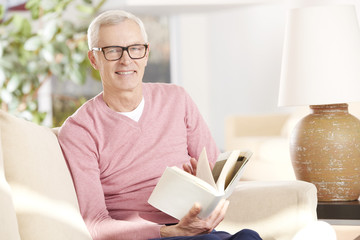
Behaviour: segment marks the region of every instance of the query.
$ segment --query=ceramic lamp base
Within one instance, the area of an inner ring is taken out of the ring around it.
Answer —
[[[349,201],[358,199],[360,194],[360,121],[355,117],[348,113],[348,104],[333,104],[331,105],[315,105],[309,106],[312,112],[300,121],[295,127],[290,139],[290,151],[292,162],[297,179],[310,182],[316,185],[318,192],[318,201]]]

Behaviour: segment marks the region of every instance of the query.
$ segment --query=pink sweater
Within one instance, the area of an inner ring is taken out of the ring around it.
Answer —
[[[160,237],[160,224],[177,222],[176,220],[149,205],[147,201],[158,180],[167,166],[176,166],[180,167],[192,157],[197,159],[203,147],[207,149],[209,160],[214,162],[219,152],[207,126],[194,103],[186,92],[180,87],[171,84],[149,83],[143,83],[143,92],[146,106],[138,123],[108,108],[100,94],[83,105],[73,116],[69,117],[59,131],[59,141],[71,172],[78,198],[80,210],[93,239],[146,239]]]

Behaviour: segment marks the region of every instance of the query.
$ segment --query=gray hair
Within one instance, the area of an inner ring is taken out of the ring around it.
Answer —
[[[96,17],[91,23],[89,26],[87,34],[88,40],[88,44],[90,51],[93,47],[97,47],[98,41],[99,30],[102,25],[108,25],[117,24],[122,22],[126,20],[131,20],[138,24],[140,28],[141,33],[146,43],[148,42],[148,39],[146,31],[143,23],[139,18],[132,14],[128,12],[121,10],[110,10],[105,12],[104,12]]]

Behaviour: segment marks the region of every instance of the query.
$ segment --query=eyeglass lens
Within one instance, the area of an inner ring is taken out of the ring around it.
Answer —
[[[140,59],[144,57],[146,53],[146,45],[130,45],[132,46],[124,47],[117,46],[111,47],[104,47],[103,50],[104,54],[106,59],[112,61],[120,59],[122,56],[124,51],[127,51],[130,58],[135,59]]]

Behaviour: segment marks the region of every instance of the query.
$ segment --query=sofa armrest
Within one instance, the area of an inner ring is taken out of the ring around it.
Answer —
[[[228,116],[225,120],[225,149],[231,150],[238,147],[236,140],[243,137],[272,137],[281,136],[283,127],[289,116],[288,114],[274,114],[272,115],[256,115],[242,116],[238,115],[232,116]]]
[[[232,145],[230,145],[231,149],[242,148],[252,150],[253,154],[244,171],[241,178],[242,180],[251,181],[292,181],[296,180],[295,174],[290,156],[289,142],[287,138],[278,136],[270,137],[253,137],[240,137],[233,140]]]
[[[231,197],[229,198],[230,202],[229,208],[223,222],[218,226],[217,230],[224,230],[233,233],[245,228],[252,229],[258,232],[264,240],[288,240],[293,238],[297,232],[308,224],[317,220],[316,208],[317,206],[317,193],[316,188],[313,184],[301,181],[246,181],[239,183]]]
[[[291,114],[279,113],[278,114],[256,115],[237,115],[229,116],[225,119],[225,123],[226,133],[233,136],[237,137],[242,136],[272,136],[281,135],[282,128],[290,115]]]

